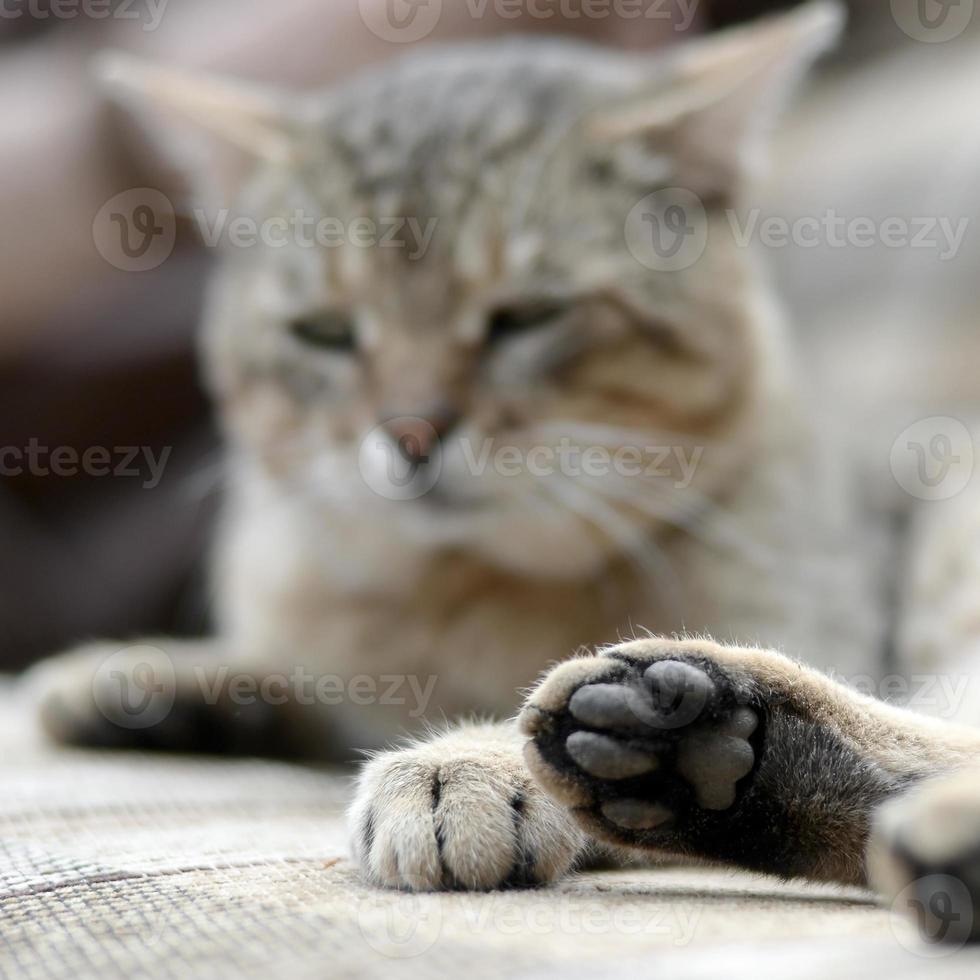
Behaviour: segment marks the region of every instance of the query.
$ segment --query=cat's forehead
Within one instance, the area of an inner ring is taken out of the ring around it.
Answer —
[[[578,103],[588,91],[629,78],[633,69],[631,61],[621,55],[600,48],[569,42],[520,39],[498,44],[455,45],[409,56],[357,77],[327,96],[328,113],[340,137],[353,144],[375,137],[422,135],[429,132],[452,136],[478,135],[477,128],[480,122],[495,129],[496,118],[520,116],[525,123],[541,123],[562,106]]]
[[[421,56],[412,56],[349,83],[329,97],[323,122],[324,134],[355,172],[359,190],[368,193],[413,182],[416,186],[473,178],[476,168],[532,150],[556,127],[573,118],[601,96],[602,91],[625,77],[628,70],[625,59],[601,50],[568,42],[545,43],[516,40],[504,45],[457,46]]]
[[[490,283],[516,264],[526,269],[535,265],[534,220],[528,216],[542,197],[541,181],[553,185],[558,146],[590,106],[629,77],[630,63],[620,55],[569,42],[513,41],[504,45],[451,47],[423,57],[414,56],[354,80],[325,98],[304,183],[318,207],[349,221],[366,217],[377,226],[379,237],[390,231],[392,246],[340,257],[333,264],[348,279],[360,269],[363,278],[405,279],[405,288],[417,292],[427,267],[465,288],[466,282]]]

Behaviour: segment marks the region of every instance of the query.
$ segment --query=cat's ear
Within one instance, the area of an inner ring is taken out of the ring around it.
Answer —
[[[595,118],[590,125],[593,138],[612,144],[641,143],[692,190],[700,194],[726,195],[764,160],[768,133],[796,85],[815,59],[838,40],[845,19],[841,5],[825,0],[805,5],[788,14],[775,16],[686,45],[668,55],[639,86],[636,96]]]
[[[193,198],[208,203],[228,203],[246,173],[261,161],[286,165],[295,157],[302,121],[300,98],[213,74],[163,65],[122,53],[106,52],[97,59],[95,70],[107,92],[126,109],[152,153],[155,165],[163,164]]]

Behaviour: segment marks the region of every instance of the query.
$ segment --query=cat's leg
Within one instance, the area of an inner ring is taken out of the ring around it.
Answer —
[[[328,756],[329,741],[317,727],[312,711],[302,712],[288,696],[288,685],[276,686],[274,698],[263,686],[264,672],[234,656],[219,641],[185,641],[156,638],[129,643],[102,641],[44,660],[25,674],[24,683],[38,707],[42,728],[55,740],[72,745],[103,748],[131,748],[255,755],[314,757]]]
[[[533,781],[522,759],[523,740],[513,723],[465,725],[409,748],[378,754],[363,767],[349,816],[354,853],[367,879],[379,885],[416,891],[451,889],[481,890],[546,883],[565,874],[587,847],[585,838],[563,807],[551,800]]]
[[[920,780],[968,764],[980,751],[980,733],[924,718],[861,695],[775,652],[726,647],[707,640],[650,638],[610,648],[598,656],[573,659],[553,669],[532,694],[521,716],[529,768],[545,790],[563,804],[590,835],[614,844],[700,856],[777,874],[853,883],[866,882],[865,852],[873,810]]]
[[[909,557],[901,594],[902,614],[895,643],[898,675],[906,681],[909,704],[936,717],[980,727],[980,495],[972,485],[950,499],[922,502],[911,514],[905,551]],[[913,917],[926,937],[951,941],[980,941],[980,751],[971,769],[921,783],[915,790],[884,806],[875,818],[869,860],[873,884],[893,902],[895,910]]]

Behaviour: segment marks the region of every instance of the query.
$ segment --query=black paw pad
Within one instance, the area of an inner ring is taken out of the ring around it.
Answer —
[[[695,812],[707,814],[731,809],[739,797],[739,783],[753,772],[757,756],[751,740],[760,722],[752,707],[738,704],[734,690],[720,669],[674,658],[615,666],[603,676],[574,664],[565,695],[546,710],[534,706],[525,715],[525,730],[533,738],[533,770],[548,789],[568,802],[586,822],[592,821],[615,838],[617,828],[625,841],[670,832]],[[557,677],[554,690],[559,690],[563,678]]]
[[[656,755],[638,748],[634,748],[611,737],[593,732],[575,731],[566,739],[566,750],[579,767],[589,774],[599,778],[616,780],[630,778],[649,773],[658,767],[659,763]]]

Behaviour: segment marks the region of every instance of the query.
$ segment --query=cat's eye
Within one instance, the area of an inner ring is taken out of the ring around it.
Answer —
[[[346,314],[336,311],[324,311],[319,313],[294,319],[290,324],[290,332],[297,339],[307,345],[340,353],[351,353],[355,348],[355,337],[353,319]]]
[[[570,311],[571,305],[564,301],[547,299],[521,305],[501,308],[493,312],[488,320],[487,331],[487,343],[492,345],[533,330],[551,325],[565,317]]]

